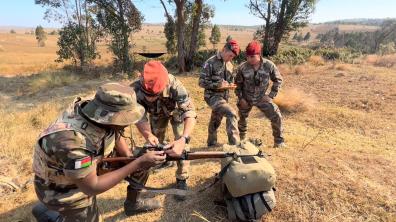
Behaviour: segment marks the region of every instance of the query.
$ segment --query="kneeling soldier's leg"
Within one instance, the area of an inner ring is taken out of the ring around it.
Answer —
[[[90,206],[78,209],[68,210],[67,209],[60,211],[59,212],[62,218],[62,219],[58,221],[67,222],[96,222],[103,221],[99,212],[99,210],[97,204],[96,197],[92,197],[92,203]]]

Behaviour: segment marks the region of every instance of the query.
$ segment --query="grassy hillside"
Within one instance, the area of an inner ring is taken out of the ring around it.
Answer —
[[[375,66],[385,58],[370,55],[353,65],[326,62],[314,56],[305,64],[297,66],[278,65],[285,78],[284,87],[276,101],[283,113],[287,148],[279,150],[272,149],[272,139],[269,121],[255,108],[249,120],[249,137],[262,139],[265,143],[262,149],[270,155],[270,159],[278,175],[276,198],[279,205],[264,220],[269,222],[282,221],[396,221],[396,180],[394,176],[396,165],[396,123],[395,119],[396,99],[396,69]],[[37,200],[31,180],[32,150],[37,136],[75,97],[91,94],[100,84],[110,81],[132,81],[105,73],[89,73],[83,75],[60,69],[52,62],[55,57],[55,36],[50,36],[46,48],[36,48],[34,36],[21,34],[0,34],[0,165],[0,221],[31,221],[30,209]],[[216,190],[212,188],[182,203],[176,202],[171,196],[155,195],[165,204],[163,209],[129,218],[124,216],[122,207],[127,183],[121,183],[114,188],[99,196],[99,207],[106,221],[227,221],[224,209],[213,204],[213,200],[218,196]],[[191,144],[193,150],[213,150],[206,147],[207,128],[210,110],[203,101],[203,90],[197,86],[198,79],[197,70],[190,74],[177,76],[188,89],[197,109],[198,117]],[[212,181],[213,175],[220,170],[219,161],[200,161],[192,161],[191,174],[188,182],[192,190],[198,190]],[[157,187],[170,186],[175,182],[175,167],[154,173],[149,180],[148,185]],[[226,143],[225,122],[224,120],[219,132],[219,142]],[[251,32],[234,34],[247,43]],[[109,64],[112,56],[105,54],[98,63]],[[139,144],[143,141],[133,127],[134,134]],[[144,29],[137,37],[145,35],[148,30]],[[235,108],[235,95],[230,102]],[[388,57],[389,61],[396,61],[393,55]],[[151,28],[149,32],[160,32]],[[136,45],[141,46],[143,39]],[[103,45],[100,50],[107,50]]]

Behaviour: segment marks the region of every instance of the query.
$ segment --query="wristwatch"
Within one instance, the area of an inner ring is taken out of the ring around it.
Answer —
[[[189,144],[190,140],[191,140],[190,136],[181,136],[185,139],[185,143],[188,144]]]

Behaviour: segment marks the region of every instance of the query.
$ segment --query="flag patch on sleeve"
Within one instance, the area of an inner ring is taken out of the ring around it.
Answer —
[[[75,163],[75,168],[73,169],[79,169],[88,167],[92,165],[92,158],[90,156],[80,159],[76,160]]]

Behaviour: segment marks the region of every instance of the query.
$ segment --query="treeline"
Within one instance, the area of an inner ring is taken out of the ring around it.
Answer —
[[[336,28],[325,33],[317,35],[317,39],[319,39],[321,46],[330,47],[340,48],[344,48],[344,47],[359,51],[366,54],[370,54],[375,53],[384,54],[395,53],[396,35],[396,21],[389,20],[382,23],[379,29],[373,32],[340,32],[338,28]]]
[[[333,24],[337,25],[341,24],[350,25],[359,25],[376,26],[381,26],[384,22],[392,20],[396,20],[396,19],[390,19],[392,18],[386,19],[375,19],[361,18],[359,19],[349,19],[339,20],[327,22],[323,23],[326,24]]]

